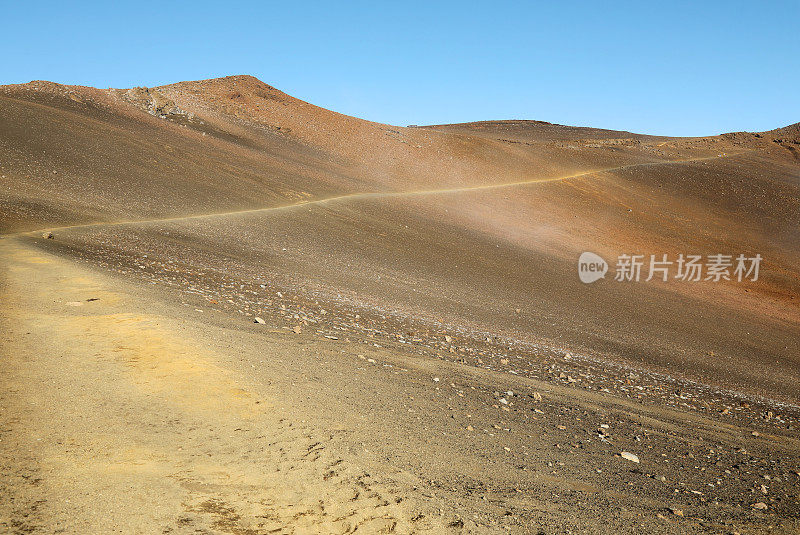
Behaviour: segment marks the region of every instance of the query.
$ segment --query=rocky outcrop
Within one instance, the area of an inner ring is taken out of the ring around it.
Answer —
[[[164,118],[174,115],[189,115],[185,111],[178,107],[175,102],[156,90],[145,87],[135,87],[124,92],[122,96],[129,102],[155,116]]]

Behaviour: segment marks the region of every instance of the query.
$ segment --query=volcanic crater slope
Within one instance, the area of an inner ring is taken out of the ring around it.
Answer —
[[[496,121],[413,128],[387,126],[342,115],[302,102],[250,76],[233,77],[127,90],[103,90],[38,82],[0,89],[4,233],[74,226],[56,232],[77,253],[103,246],[120,258],[146,254],[154,262],[165,247],[191,266],[241,272],[248,281],[260,271],[299,290],[332,300],[345,295],[349,304],[529,343],[560,347],[743,390],[787,397],[797,396],[798,261],[797,125],[758,134],[741,133],[703,138],[667,138],[527,121]],[[588,249],[612,261],[620,254],[760,254],[765,260],[758,282],[617,284],[607,279],[589,288],[577,282],[575,258]]]
[[[38,384],[59,383],[49,400],[86,411],[49,359],[65,346],[64,371],[110,382],[89,401],[120,389],[132,398],[115,409],[132,415],[148,406],[144,422],[174,415],[176,437],[187,436],[186,453],[172,452],[151,435],[110,469],[135,472],[140,453],[150,471],[169,480],[187,519],[164,522],[167,529],[260,533],[259,514],[282,526],[301,517],[346,532],[363,521],[390,531],[526,529],[533,526],[632,531],[644,514],[651,532],[673,529],[675,500],[700,520],[682,525],[688,532],[732,528],[756,531],[771,520],[790,530],[797,520],[797,401],[800,396],[800,124],[760,133],[741,132],[697,138],[675,138],[517,120],[399,128],[345,116],[296,99],[248,75],[147,88],[100,89],[41,82],[0,87],[0,228],[5,286],[14,292],[1,317],[16,334],[4,342],[9,361],[4,378],[8,405],[26,415],[8,423],[21,447],[40,430],[34,418]],[[354,495],[342,523],[310,494],[263,508],[268,497],[249,492],[283,470]],[[679,255],[762,257],[759,275],[691,281],[677,277]],[[577,276],[577,258],[589,250],[611,265],[604,279],[585,285]],[[640,280],[614,281],[620,255],[643,255]],[[256,444],[246,453],[272,465],[258,475],[236,454],[238,432]],[[190,456],[213,442],[221,466],[195,467]],[[66,466],[57,439],[31,463]],[[75,454],[79,460],[119,446],[106,435]],[[644,464],[626,471],[617,464],[622,447],[637,451]],[[212,426],[215,411],[232,403],[238,412],[224,429]],[[21,504],[38,500],[34,487],[3,486]],[[651,257],[670,260],[667,279],[648,277]],[[8,452],[4,464],[26,481],[32,473]],[[267,416],[250,414],[258,399],[276,410]],[[117,432],[135,442],[144,430],[120,426]],[[21,505],[2,518],[37,516]],[[62,415],[66,428],[85,434],[78,422]],[[47,311],[40,317],[24,306],[26,299]],[[39,372],[31,373],[24,355],[35,355]],[[56,291],[49,298],[25,276]],[[577,520],[569,517],[581,503],[591,503]],[[207,371],[203,391],[190,387]],[[265,439],[255,429],[278,429]],[[84,349],[68,341],[92,340]]]

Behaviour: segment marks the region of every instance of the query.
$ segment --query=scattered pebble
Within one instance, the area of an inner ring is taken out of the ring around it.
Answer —
[[[636,463],[640,463],[639,457],[636,455],[632,453],[625,451],[624,451],[620,453],[621,457],[629,461]]]

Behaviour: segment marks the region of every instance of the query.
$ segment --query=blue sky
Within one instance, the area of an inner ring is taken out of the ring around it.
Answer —
[[[760,131],[800,121],[800,0],[765,2],[628,2],[396,2],[196,2],[189,3],[91,2],[3,2],[0,20],[0,83],[18,83],[38,79],[102,87],[151,86],[183,80],[209,78],[233,74],[250,74],[297,97],[346,114],[398,125],[518,118],[667,135],[703,135],[740,130]]]

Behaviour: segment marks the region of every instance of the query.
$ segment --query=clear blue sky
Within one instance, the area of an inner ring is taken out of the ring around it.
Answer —
[[[204,2],[4,2],[0,11],[0,84],[40,80],[105,87],[148,86],[235,74],[251,74],[297,97],[346,114],[398,125],[520,118],[669,135],[703,135],[740,130],[764,130],[800,121],[800,1],[651,2],[482,2]]]

